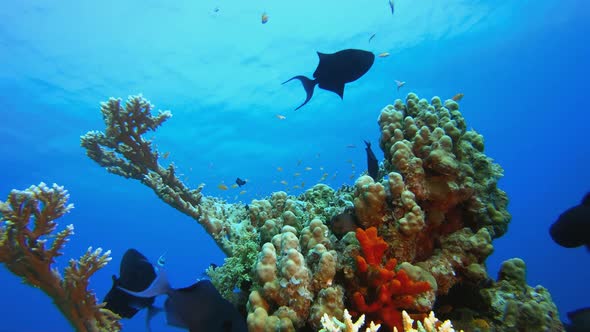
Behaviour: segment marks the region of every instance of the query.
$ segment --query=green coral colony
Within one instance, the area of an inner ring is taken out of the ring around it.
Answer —
[[[518,258],[504,262],[497,281],[490,279],[485,268],[485,260],[493,251],[492,240],[505,234],[511,217],[507,210],[508,196],[496,186],[503,169],[484,154],[483,137],[473,130],[469,130],[456,102],[435,97],[429,102],[410,92],[405,101],[398,100],[382,109],[378,118],[381,134],[379,143],[385,157],[380,170],[381,180],[361,175],[352,186],[344,186],[335,190],[323,184],[316,185],[296,197],[281,191],[273,193],[266,199],[254,200],[246,206],[203,195],[201,186],[192,190],[177,177],[174,164],[164,167],[159,164],[160,153],[143,134],[155,130],[172,115],[168,111],[152,115],[152,105],[141,96],[130,97],[124,106],[115,98],[101,105],[107,130],[89,132],[80,139],[88,156],[112,173],[139,181],[150,188],[165,202],[199,222],[227,255],[224,265],[206,271],[223,296],[246,309],[248,327],[251,332],[321,330],[323,315],[342,320],[346,307],[356,316],[367,314],[372,320],[387,322],[385,310],[408,311],[411,316],[425,318],[432,309],[441,317],[450,318],[455,326],[466,331],[563,331],[557,310],[548,292],[541,286],[530,288],[525,281],[525,263]],[[376,229],[384,260],[369,266],[367,274],[359,273],[359,257],[369,258],[370,250],[359,242],[358,231],[336,236],[330,226],[330,219],[343,213],[355,219],[362,230]],[[5,214],[8,202],[3,203],[0,258],[13,272],[28,280],[30,271],[25,268],[15,268],[15,256],[28,250],[25,243],[16,249],[13,214]],[[407,296],[398,290],[394,298],[382,299],[386,283],[401,277],[411,283],[427,286]],[[360,312],[356,294],[376,309],[370,312]],[[104,310],[95,305],[88,310]],[[385,331],[400,325],[385,326]]]

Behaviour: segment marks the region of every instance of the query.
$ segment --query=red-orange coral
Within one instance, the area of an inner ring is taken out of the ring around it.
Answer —
[[[383,265],[383,258],[388,245],[382,238],[377,235],[377,230],[374,226],[365,230],[357,228],[356,235],[361,247],[363,256],[357,256],[357,275],[362,283],[366,283],[366,287],[362,287],[354,293],[352,298],[355,309],[360,313],[366,314],[369,320],[382,323],[390,329],[396,327],[399,331],[403,331],[401,311],[411,306],[415,300],[414,295],[430,290],[431,286],[428,282],[412,280],[404,270],[394,271],[398,261],[394,258],[389,259]]]

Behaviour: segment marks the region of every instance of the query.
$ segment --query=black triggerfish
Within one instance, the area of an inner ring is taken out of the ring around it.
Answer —
[[[305,101],[299,106],[295,110],[299,109],[307,103],[313,96],[314,88],[316,84],[322,89],[334,92],[343,98],[344,88],[345,84],[355,81],[364,75],[372,66],[374,62],[375,56],[372,52],[356,49],[345,49],[332,54],[328,54],[317,52],[319,59],[319,63],[313,75],[314,80],[301,75],[295,76],[288,80],[282,83],[283,84],[295,79],[301,81],[305,90],[307,95]]]
[[[371,148],[371,143],[367,141],[363,141],[366,145],[365,150],[366,150],[367,160],[368,174],[372,177],[374,181],[378,181],[378,174],[379,168],[377,159],[374,153]]]
[[[557,244],[567,248],[573,248],[585,245],[589,251],[590,249],[590,192],[588,192],[579,205],[570,208],[561,214],[556,222],[552,224],[549,231],[552,238]]]

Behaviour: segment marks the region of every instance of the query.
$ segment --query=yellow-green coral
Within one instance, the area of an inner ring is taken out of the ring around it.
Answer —
[[[100,248],[93,251],[91,247],[79,260],[71,259],[62,276],[58,270],[52,267],[56,258],[62,255],[61,251],[69,236],[73,234],[73,226],[69,225],[61,231],[56,232],[57,226],[56,220],[71,210],[74,206],[67,203],[69,196],[64,188],[56,185],[49,187],[43,183],[33,186],[23,191],[12,190],[5,203],[0,201],[0,261],[13,273],[22,278],[23,282],[40,289],[53,299],[56,306],[78,332],[88,332],[119,331],[121,327],[118,321],[119,316],[104,308],[103,304],[98,303],[95,295],[88,287],[90,277],[110,261],[109,252],[103,254]]]

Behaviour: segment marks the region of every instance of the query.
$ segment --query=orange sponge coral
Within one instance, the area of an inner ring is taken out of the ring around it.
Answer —
[[[353,306],[358,312],[366,314],[369,319],[382,323],[392,330],[395,326],[399,331],[403,331],[402,310],[412,306],[415,301],[415,296],[431,289],[429,282],[412,280],[404,270],[394,271],[398,261],[393,257],[383,264],[383,258],[388,247],[387,243],[377,235],[376,227],[370,227],[366,231],[360,228],[355,232],[364,256],[357,256],[357,275],[363,285],[352,295]]]

